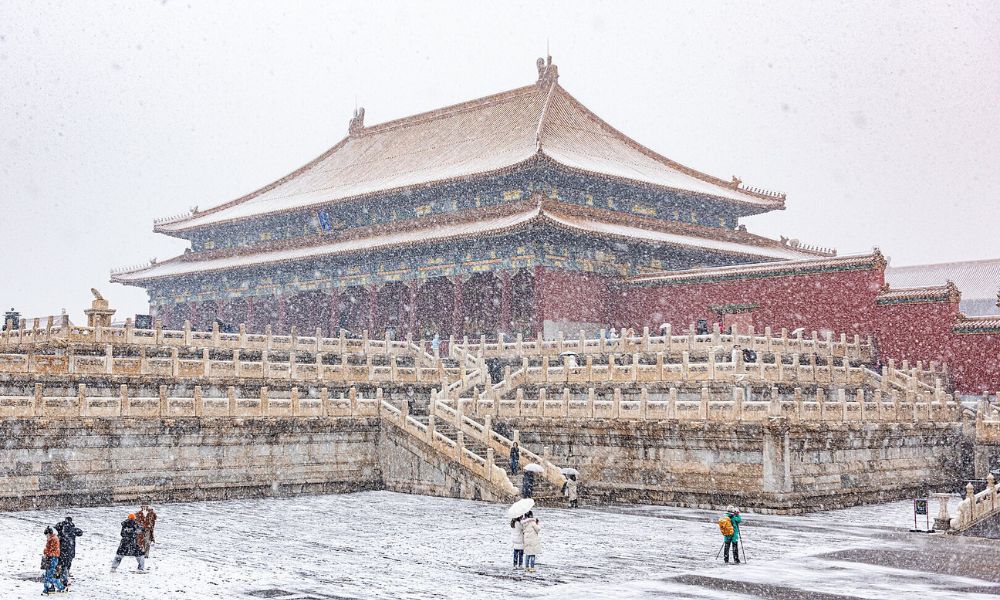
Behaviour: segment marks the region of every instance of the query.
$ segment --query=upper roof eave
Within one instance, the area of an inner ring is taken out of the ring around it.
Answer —
[[[353,138],[359,139],[448,117],[509,101],[520,102],[517,96],[545,95],[537,116],[535,153],[570,171],[626,183],[723,202],[741,207],[746,215],[785,209],[784,196],[741,187],[737,180],[729,182],[696,170],[669,159],[635,141],[610,125],[581,103],[555,81],[548,85],[534,84],[355,130],[335,145],[305,165],[283,177],[250,193],[204,211],[195,211],[182,217],[154,222],[154,232],[184,238],[190,231],[267,216],[292,213],[334,202],[346,202],[398,193],[496,173],[515,168],[530,159],[516,160],[496,169],[476,170],[480,165],[468,165],[474,169],[456,175],[338,197],[334,196],[318,201],[306,201],[302,204],[267,210],[266,204],[255,212],[206,221],[206,217],[248,202],[289,182],[319,165],[343,148]],[[550,103],[555,95],[563,98],[615,140],[666,168],[708,184],[708,189],[718,188],[729,191],[716,195],[704,190],[691,190],[616,174],[579,168],[564,163],[546,150],[545,137]],[[354,185],[349,183],[337,184],[342,187]],[[317,190],[322,196],[322,187]]]

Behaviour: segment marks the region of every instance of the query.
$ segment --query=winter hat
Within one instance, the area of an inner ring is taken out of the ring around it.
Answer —
[[[44,531],[44,534],[48,535],[54,533],[53,529],[50,527],[46,527]]]
[[[735,506],[733,505],[729,505],[726,509],[728,513],[738,514],[739,513],[739,509]]]
[[[129,514],[128,517],[129,520],[134,520],[136,518],[135,514]]]

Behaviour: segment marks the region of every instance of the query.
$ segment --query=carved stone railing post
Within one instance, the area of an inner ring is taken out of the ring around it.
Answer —
[[[119,410],[120,415],[124,417],[128,417],[130,413],[130,400],[126,384],[121,384],[119,387],[119,395],[120,399]]]
[[[710,410],[709,404],[710,400],[710,393],[707,386],[703,385],[701,389],[698,418],[701,420],[706,420],[709,418]]]
[[[167,392],[167,385],[161,385],[158,387],[159,411],[159,415],[161,418],[169,416],[169,410]]]
[[[320,394],[321,414],[324,418],[330,415],[329,407],[329,392],[328,388],[324,386],[320,388]]]
[[[34,386],[33,400],[31,410],[31,416],[42,417],[45,415],[45,407],[43,393],[43,385],[40,383],[35,383]]]
[[[112,375],[114,366],[113,357],[113,347],[110,343],[105,346],[105,373],[108,375]]]
[[[234,386],[228,386],[227,389],[228,411],[228,416],[236,416],[238,408],[237,404],[237,400],[236,391]]]
[[[667,419],[678,419],[677,408],[677,403],[678,391],[676,387],[669,387],[668,396]]]
[[[202,417],[204,410],[204,401],[201,386],[199,385],[195,385],[193,393],[193,411],[195,417]]]
[[[265,417],[269,416],[270,410],[269,395],[267,386],[262,386],[260,389],[260,416]]]
[[[202,350],[201,363],[203,376],[210,377],[211,373],[210,355],[210,351],[207,347]]]
[[[301,416],[301,402],[300,397],[299,390],[297,386],[292,386],[290,393],[290,397],[291,411],[293,417]]]

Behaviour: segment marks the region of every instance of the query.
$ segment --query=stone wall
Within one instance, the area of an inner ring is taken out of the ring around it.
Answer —
[[[220,499],[306,493],[335,493],[382,488],[378,455],[379,418],[254,419],[210,418],[146,419],[0,419],[0,510],[14,510],[50,506],[89,505],[136,501],[143,496],[158,501]]]
[[[929,489],[948,489],[964,471],[962,459],[964,438],[959,424],[913,423],[853,423],[771,424],[657,421],[636,422],[579,419],[571,424],[562,419],[516,418],[497,422],[498,431],[518,429],[521,441],[532,448],[548,447],[551,462],[580,470],[582,495],[591,502],[631,502],[716,508],[732,502],[767,512],[798,512],[900,498]]]

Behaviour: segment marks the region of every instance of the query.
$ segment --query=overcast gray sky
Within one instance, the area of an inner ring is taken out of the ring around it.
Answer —
[[[737,174],[749,185],[788,192],[787,211],[749,218],[750,231],[837,248],[843,254],[881,247],[895,265],[999,257],[1000,233],[1000,4],[991,1],[936,3],[897,2],[681,3],[531,3],[469,8],[472,3],[198,2],[194,1],[54,2],[3,0],[0,4],[0,212],[3,224],[0,304],[33,316],[57,313],[64,307],[78,320],[93,286],[103,290],[124,315],[146,311],[145,291],[108,284],[108,269],[179,254],[185,243],[151,233],[153,218],[228,201],[295,170],[344,137],[356,97],[371,124],[528,84],[536,78],[534,62],[549,42],[564,87],[610,124],[669,158],[724,178]]]

